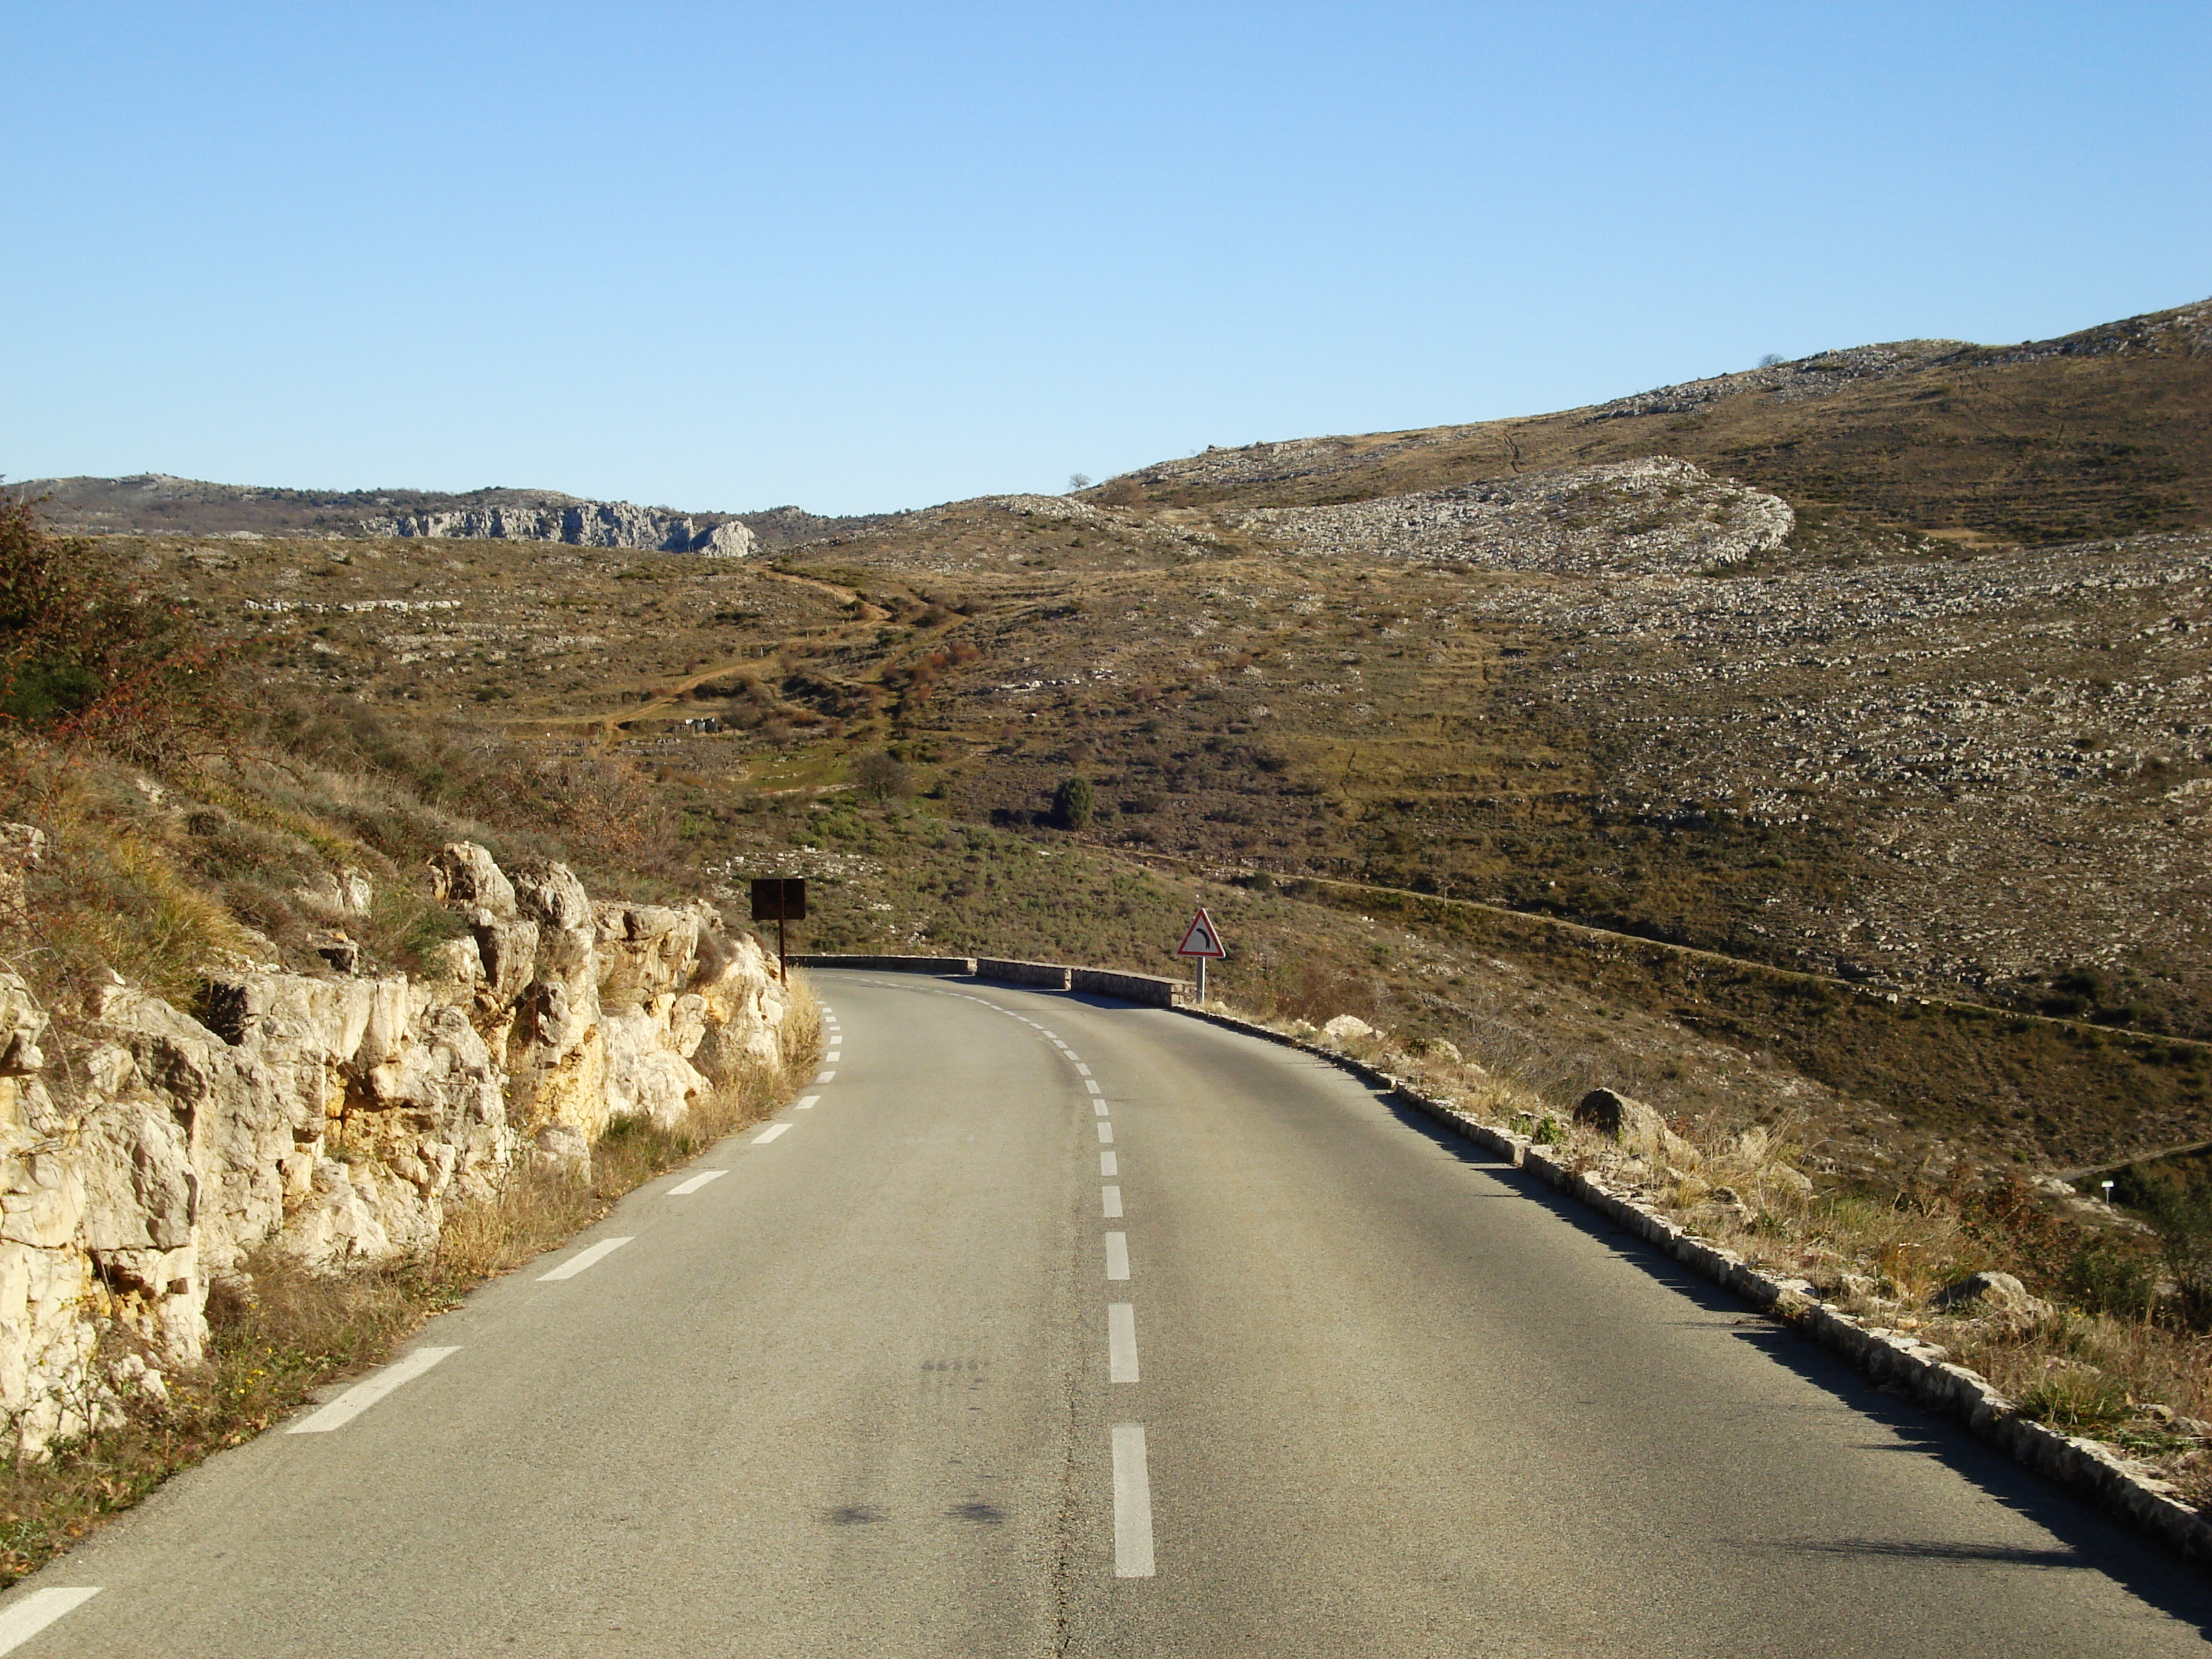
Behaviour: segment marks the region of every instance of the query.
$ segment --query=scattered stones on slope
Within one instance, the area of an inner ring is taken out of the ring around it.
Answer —
[[[1795,527],[1795,514],[1780,498],[1711,475],[1685,460],[1655,459],[1491,480],[1417,495],[1322,507],[1257,509],[1223,515],[1291,552],[1421,560],[1493,569],[1559,574],[1682,574],[1737,563],[1780,547]]]

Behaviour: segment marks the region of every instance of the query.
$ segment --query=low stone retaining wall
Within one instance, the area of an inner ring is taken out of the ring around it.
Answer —
[[[964,957],[811,954],[792,953],[786,959],[790,966],[806,968],[846,968],[879,971],[899,971],[974,976],[977,970],[975,959]]]
[[[958,975],[1045,988],[1088,993],[1158,1007],[1178,1007],[1190,988],[1180,979],[1114,970],[1009,959],[886,955],[816,954],[793,954],[787,959],[793,966]]]
[[[1179,1011],[1221,1027],[1301,1050],[1323,1059],[1568,1195],[1847,1359],[1871,1377],[1909,1389],[1921,1405],[1961,1418],[1975,1434],[2033,1470],[2062,1483],[2197,1563],[2212,1563],[2212,1523],[2185,1504],[2171,1485],[2137,1470],[2100,1443],[2064,1434],[2028,1418],[1978,1373],[1944,1361],[1940,1350],[1906,1334],[1864,1323],[1821,1301],[1809,1281],[1770,1274],[1729,1251],[1701,1240],[1651,1208],[1573,1169],[1526,1138],[1480,1121],[1385,1073],[1334,1050],[1213,1011],[1187,1007]]]
[[[1133,1002],[1162,1007],[1176,1007],[1188,989],[1184,981],[1170,978],[1096,969],[1073,968],[1069,988],[1075,991],[1109,996]]]
[[[974,971],[977,978],[1059,990],[1069,990],[1073,969],[1067,965],[1005,959],[976,958]]]

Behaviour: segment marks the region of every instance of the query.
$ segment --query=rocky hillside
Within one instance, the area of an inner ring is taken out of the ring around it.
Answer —
[[[1225,970],[1325,1016],[1396,998],[1389,1018],[1465,1047],[1616,1058],[1630,1030],[1650,1069],[1638,1088],[1671,1110],[1697,1106],[1680,1054],[1811,1106],[1838,1168],[1903,1168],[1939,1140],[2039,1169],[2075,1168],[2212,1134],[2203,1043],[2212,1037],[2212,881],[2203,857],[2212,792],[2212,529],[2194,526],[2212,466],[2212,307],[2197,307],[2019,348],[1923,342],[1838,352],[1523,422],[1209,452],[1068,497],[993,496],[834,529],[793,514],[775,559],[714,560],[575,546],[518,561],[500,541],[146,538],[111,546],[147,584],[251,650],[258,673],[381,730],[368,749],[422,783],[481,747],[534,802],[574,799],[566,769],[627,765],[620,809],[589,813],[582,835],[646,821],[705,871],[848,871],[844,846],[922,800],[914,832],[887,829],[877,867],[826,895],[822,927],[847,944],[1010,950],[1003,928],[1103,965],[1169,969],[1172,905],[1148,872],[1069,907],[1006,865],[1057,872],[1068,836],[1122,871],[1194,872],[1370,919],[1388,903],[1466,955],[1411,968],[1401,946],[1306,963],[1291,948]],[[1525,975],[1547,982],[1501,1015],[1494,987]],[[1613,941],[1590,956],[1553,947],[1587,925]],[[1563,1015],[1597,974],[1609,1006]]]
[[[491,488],[459,495],[401,489],[331,492],[220,484],[155,473],[113,478],[84,477],[28,480],[6,486],[10,495],[40,500],[46,519],[59,532],[90,535],[189,535],[230,539],[421,537],[507,539],[736,556],[882,522],[881,518],[828,518],[791,506],[745,514],[686,512],[581,499],[553,491]]]
[[[2212,526],[2212,301],[2007,347],[1925,340],[1852,348],[1647,392],[1580,410],[1462,426],[1251,445],[1146,465],[1085,492],[1099,504],[1165,507],[1315,505],[1413,493],[1549,470],[1661,456],[1679,457],[1802,504],[1840,508],[1881,522],[1982,539],[2035,544]]]

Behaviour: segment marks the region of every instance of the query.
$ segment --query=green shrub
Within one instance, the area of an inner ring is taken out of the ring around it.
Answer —
[[[1094,790],[1089,781],[1079,775],[1063,780],[1055,789],[1053,805],[1053,817],[1060,827],[1070,830],[1079,830],[1088,826],[1092,819],[1095,808]]]
[[[2150,1263],[2141,1255],[2106,1243],[2086,1247],[2073,1256],[2062,1277],[2061,1288],[2068,1299],[2086,1310],[2139,1319],[2151,1312],[2157,1301],[2156,1277]]]
[[[0,724],[60,737],[88,736],[142,763],[167,757],[187,734],[221,724],[222,702],[214,695],[222,655],[184,612],[137,591],[115,572],[110,556],[92,541],[52,537],[28,501],[0,499]]]

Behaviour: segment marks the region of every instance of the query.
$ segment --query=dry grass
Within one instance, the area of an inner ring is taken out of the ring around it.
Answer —
[[[139,1392],[112,1401],[87,1438],[52,1448],[45,1458],[0,1460],[0,1588],[27,1575],[183,1469],[257,1435],[298,1408],[320,1388],[380,1364],[431,1316],[455,1305],[474,1285],[526,1262],[604,1217],[626,1193],[776,1110],[819,1058],[819,1011],[810,992],[797,981],[784,1035],[788,1063],[781,1072],[757,1066],[731,1066],[678,1127],[664,1128],[641,1119],[618,1121],[596,1146],[589,1168],[526,1165],[495,1198],[449,1211],[438,1249],[430,1259],[317,1273],[268,1246],[250,1259],[246,1279],[210,1294],[207,1359],[196,1371],[171,1373],[162,1397]],[[125,1337],[111,1333],[109,1360],[129,1362]]]

